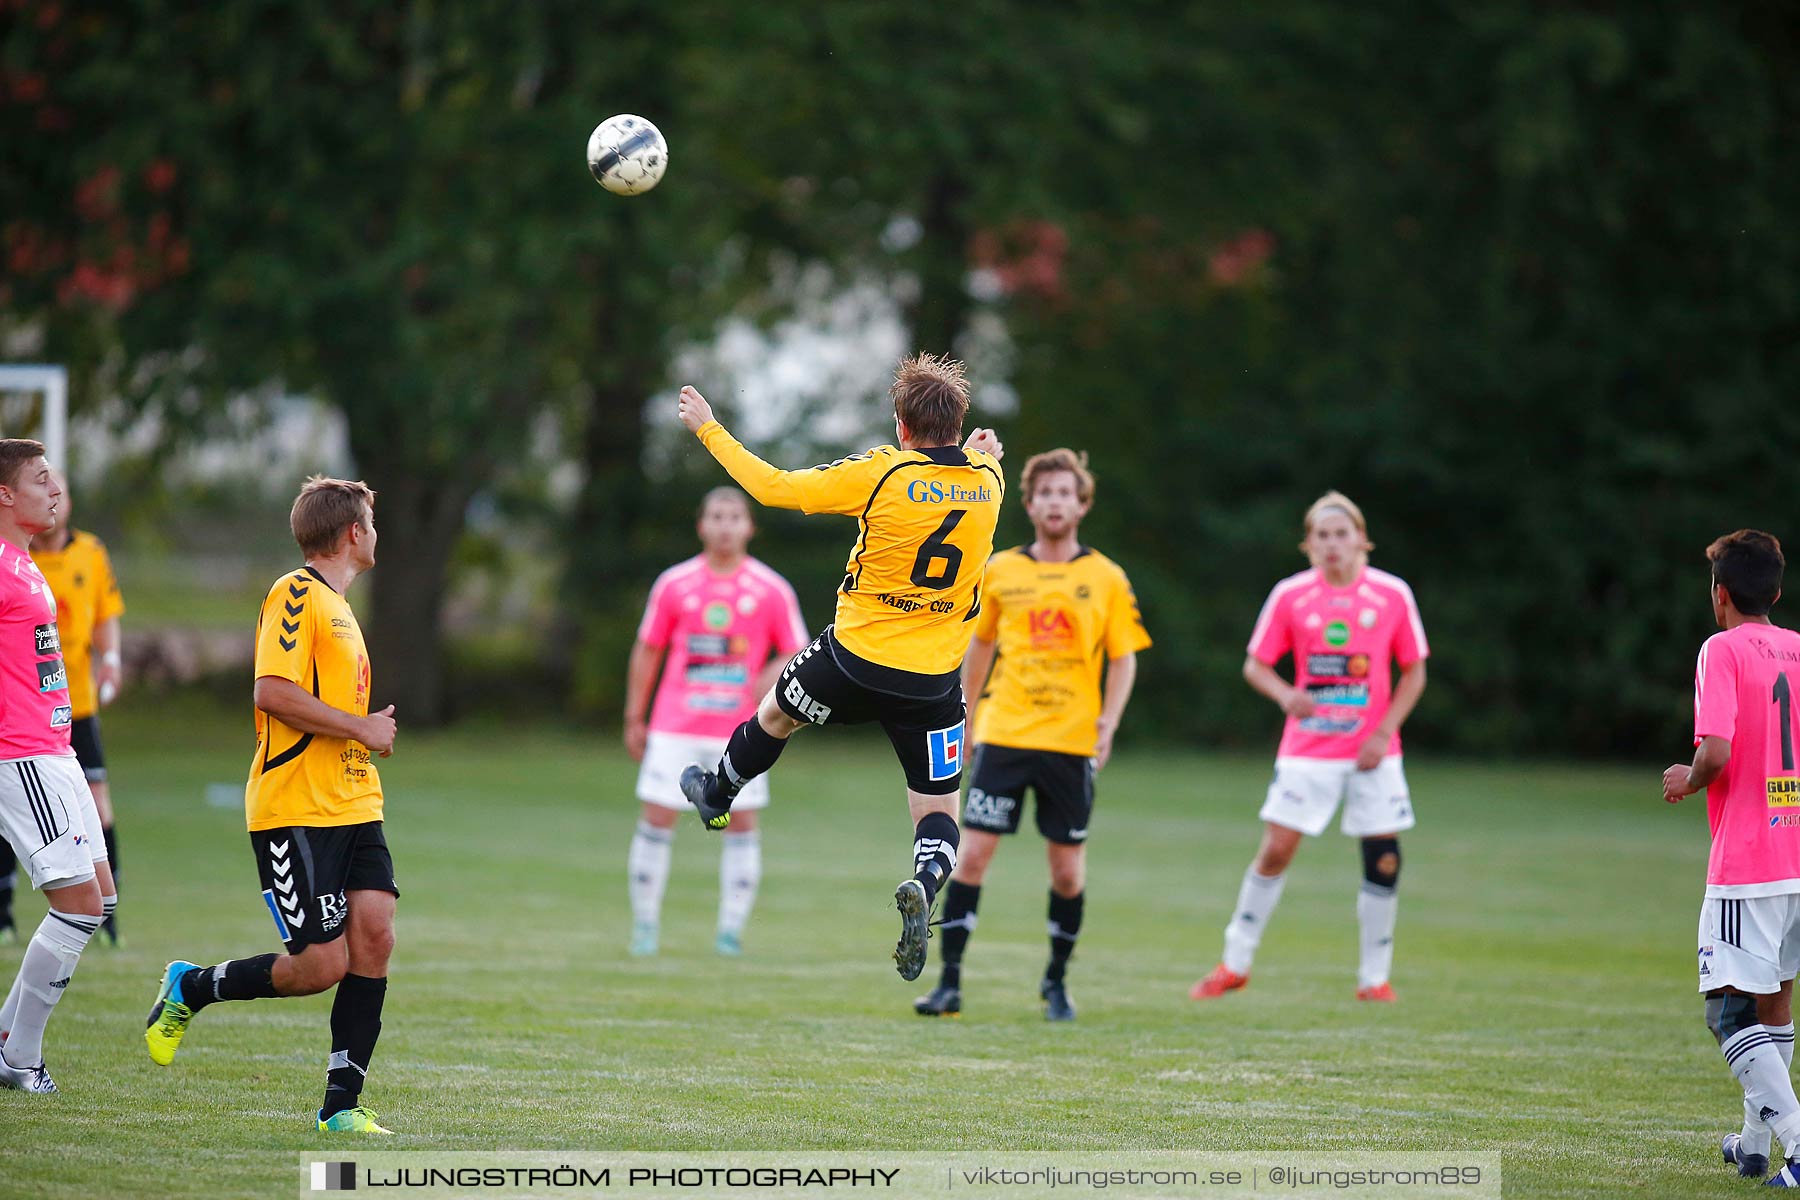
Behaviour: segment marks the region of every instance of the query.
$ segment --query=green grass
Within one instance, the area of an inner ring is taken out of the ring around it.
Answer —
[[[623,862],[635,815],[632,768],[611,736],[486,728],[404,737],[383,771],[403,902],[385,1026],[366,1098],[400,1132],[392,1149],[1332,1149],[1501,1151],[1509,1195],[1714,1194],[1739,1184],[1717,1162],[1717,1136],[1736,1125],[1740,1096],[1701,1022],[1690,949],[1707,840],[1701,807],[1659,802],[1656,762],[1635,770],[1434,764],[1421,748],[1411,771],[1421,828],[1406,837],[1394,1007],[1355,1004],[1357,851],[1334,832],[1303,847],[1247,992],[1200,1006],[1185,991],[1217,958],[1220,931],[1255,839],[1266,762],[1128,752],[1103,775],[1090,864],[1088,919],[1070,978],[1081,1019],[1067,1028],[1042,1022],[1034,991],[1044,956],[1044,861],[1036,836],[1015,838],[995,860],[966,967],[963,1020],[922,1022],[909,1005],[932,977],[907,985],[893,974],[891,888],[909,861],[910,830],[886,745],[854,736],[808,733],[781,763],[765,828],[766,877],[742,961],[711,953],[718,848],[693,821],[680,827],[660,958],[629,959]],[[199,1015],[173,1068],[150,1063],[139,1034],[161,965],[175,955],[204,962],[276,949],[238,813],[205,805],[205,784],[240,780],[251,753],[250,717],[175,706],[120,711],[106,725],[123,843],[125,948],[92,947],[49,1030],[48,1056],[63,1093],[47,1100],[0,1092],[0,1194],[39,1196],[286,1194],[298,1154],[320,1148],[308,1116],[320,1099],[329,997],[220,1006]],[[42,902],[24,897],[20,917],[34,923]]]

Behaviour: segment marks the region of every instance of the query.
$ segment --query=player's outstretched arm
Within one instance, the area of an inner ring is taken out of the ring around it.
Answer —
[[[277,676],[260,676],[255,681],[253,699],[257,709],[299,732],[357,741],[382,758],[392,754],[397,731],[393,704],[380,712],[361,717],[327,704],[290,680]]]
[[[731,476],[751,496],[765,506],[814,512],[854,512],[866,502],[868,493],[867,474],[856,469],[860,465],[854,457],[832,465],[792,471],[778,469],[745,448],[716,420],[706,399],[692,386],[683,386],[678,399],[678,416],[685,428],[694,433]]]

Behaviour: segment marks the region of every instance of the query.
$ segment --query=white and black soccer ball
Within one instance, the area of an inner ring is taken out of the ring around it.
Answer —
[[[588,164],[595,179],[610,192],[622,195],[636,195],[654,188],[665,172],[668,159],[667,144],[656,126],[644,118],[629,114],[620,114],[600,123],[590,135],[587,145]]]

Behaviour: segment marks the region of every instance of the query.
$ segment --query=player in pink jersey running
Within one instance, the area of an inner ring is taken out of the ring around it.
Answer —
[[[37,441],[0,438],[0,830],[48,902],[48,912],[26,947],[16,978],[0,1012],[0,1086],[39,1094],[57,1091],[42,1055],[43,1033],[52,1010],[66,990],[83,949],[116,904],[116,891],[106,856],[98,812],[70,741],[71,706],[51,590],[27,552],[30,538],[55,526],[61,494]]]
[[[810,643],[794,590],[781,575],[746,553],[754,528],[747,498],[736,488],[723,486],[706,493],[696,527],[704,552],[661,573],[652,589],[629,664],[624,735],[628,751],[642,764],[636,789],[643,808],[628,854],[629,887],[634,920],[631,953],[649,956],[659,948],[661,903],[668,879],[676,818],[690,806],[679,788],[680,773],[691,762],[717,760],[731,735],[773,685],[787,659]],[[761,877],[760,837],[754,812],[769,803],[767,780],[761,776],[746,786],[732,808],[739,816],[723,837],[716,950],[725,955],[741,954],[741,939]],[[653,709],[649,701],[662,666]]]
[[[1398,834],[1415,823],[1402,763],[1399,731],[1424,691],[1429,647],[1413,592],[1403,579],[1368,566],[1369,541],[1363,513],[1348,498],[1333,490],[1316,500],[1304,516],[1302,549],[1313,566],[1277,584],[1260,612],[1242,671],[1248,683],[1288,714],[1274,776],[1261,812],[1266,834],[1244,878],[1226,936],[1222,963],[1190,990],[1192,999],[1214,998],[1245,986],[1258,943],[1282,892],[1285,872],[1304,835],[1320,835],[1342,801],[1342,833],[1361,839],[1365,877],[1356,904],[1361,939],[1357,999],[1392,1002],[1391,970],[1400,862]],[[1274,669],[1290,653],[1296,680],[1290,686]]]
[[[1789,1074],[1795,1039],[1791,1008],[1792,981],[1800,967],[1800,769],[1796,763],[1796,685],[1800,685],[1800,634],[1774,625],[1767,614],[1780,595],[1784,561],[1778,541],[1766,532],[1744,529],[1716,540],[1706,551],[1712,568],[1711,604],[1721,632],[1709,638],[1700,650],[1695,677],[1695,754],[1691,763],[1668,766],[1663,777],[1664,798],[1671,803],[1704,787],[1712,842],[1698,933],[1697,986],[1706,997],[1706,1020],[1745,1096],[1743,1129],[1722,1139],[1723,1158],[1746,1177],[1760,1176],[1768,1169],[1772,1136],[1778,1136],[1790,1160],[1770,1182],[1773,1186],[1800,1187],[1800,1107]]]

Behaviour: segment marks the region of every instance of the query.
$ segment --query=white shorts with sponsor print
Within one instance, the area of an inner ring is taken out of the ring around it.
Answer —
[[[726,740],[651,731],[647,735],[645,751],[637,783],[637,795],[643,801],[663,807],[684,810],[692,808],[680,791],[679,778],[686,766],[697,764],[708,770],[715,770],[727,744]],[[735,812],[766,807],[770,798],[767,775],[753,778],[742,790],[731,806]]]
[[[1412,828],[1415,823],[1400,755],[1390,755],[1371,771],[1357,771],[1353,759],[1340,760],[1280,757],[1259,818],[1315,837],[1325,831],[1340,802],[1345,806],[1340,831],[1347,836],[1362,837],[1393,833]]]
[[[44,756],[0,762],[0,827],[35,888],[80,883],[95,876],[94,863],[107,860],[99,815],[78,759],[72,753],[66,756]]]
[[[1703,899],[1698,929],[1697,983],[1701,993],[1729,986],[1747,993],[1767,994],[1779,991],[1781,984],[1800,975],[1800,892],[1767,896]]]

